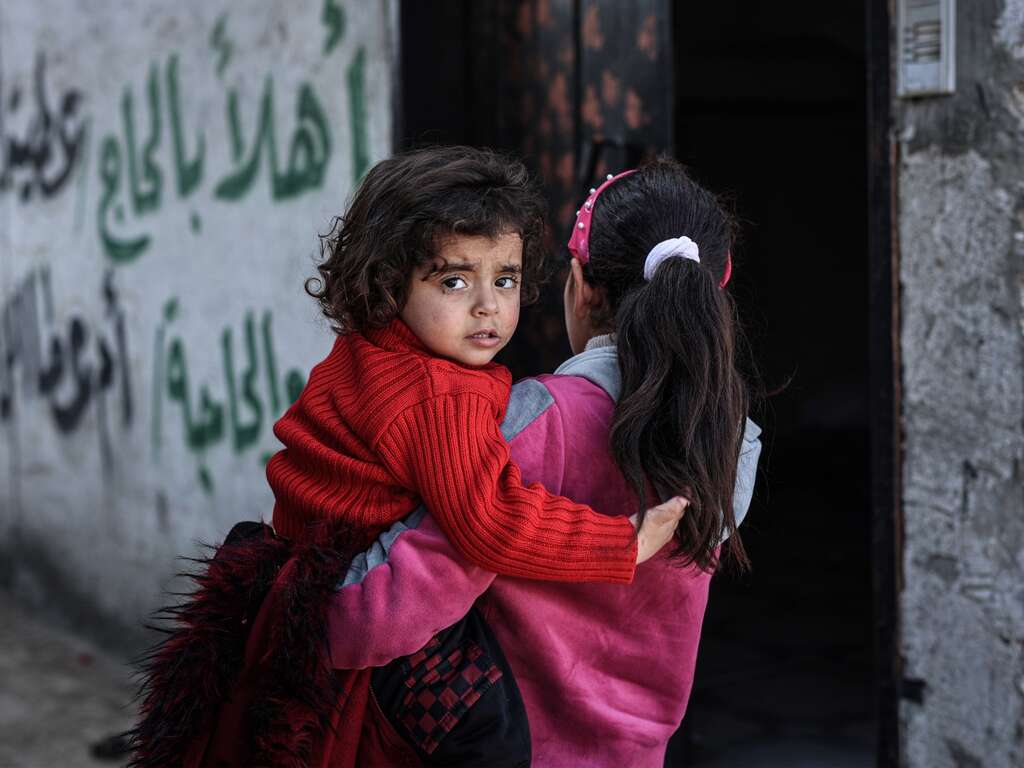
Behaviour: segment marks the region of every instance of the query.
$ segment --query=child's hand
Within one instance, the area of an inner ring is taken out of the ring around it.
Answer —
[[[637,553],[637,564],[643,563],[654,555],[664,545],[671,539],[685,510],[689,503],[684,497],[677,496],[665,502],[646,511],[643,524],[638,530]],[[638,515],[634,514],[629,519],[637,527]]]

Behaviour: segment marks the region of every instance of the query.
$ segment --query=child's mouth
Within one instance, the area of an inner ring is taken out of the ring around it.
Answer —
[[[500,337],[496,331],[491,329],[486,329],[465,337],[476,345],[487,347],[492,347],[500,343]]]

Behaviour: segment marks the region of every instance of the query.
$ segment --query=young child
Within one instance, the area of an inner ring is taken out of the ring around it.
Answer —
[[[430,509],[449,538],[470,562],[503,575],[555,581],[631,582],[636,564],[647,559],[671,538],[686,502],[678,497],[648,512],[638,532],[630,519],[602,514],[533,485],[525,488],[500,431],[512,383],[506,368],[490,362],[516,331],[521,296],[534,297],[541,268],[543,204],[523,165],[488,152],[462,147],[421,149],[385,160],[370,171],[326,242],[320,281],[308,287],[339,335],[329,356],[314,368],[302,395],[276,425],[275,433],[285,446],[268,464],[267,476],[276,498],[272,525],[279,534],[299,542],[308,539],[318,524],[339,519],[353,524],[369,540],[423,503]]]

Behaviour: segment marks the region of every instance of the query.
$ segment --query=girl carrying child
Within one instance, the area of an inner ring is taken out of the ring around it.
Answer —
[[[328,240],[317,297],[338,336],[328,357],[314,368],[301,396],[274,428],[285,447],[268,463],[267,476],[276,497],[273,519],[276,538],[262,530],[257,540],[220,548],[191,603],[175,611],[180,629],[150,657],[142,720],[136,731],[136,764],[235,765],[266,764],[352,765],[369,689],[369,670],[342,672],[331,682],[339,700],[326,715],[312,692],[302,692],[302,675],[322,677],[325,605],[309,598],[335,583],[351,555],[422,504],[427,504],[444,532],[470,563],[507,576],[566,582],[631,583],[636,568],[670,540],[686,505],[681,486],[669,490],[670,500],[633,519],[605,515],[534,485],[525,487],[500,430],[512,385],[507,369],[490,362],[516,330],[521,296],[535,296],[541,266],[542,202],[523,165],[486,151],[458,147],[418,150],[383,161],[369,172]],[[296,642],[311,648],[312,665],[297,662]],[[315,553],[305,561],[295,558],[292,545]],[[296,630],[308,621],[306,637]]]
[[[731,273],[732,222],[713,196],[694,182],[678,163],[664,158],[606,180],[582,204],[569,245],[569,273],[564,292],[566,330],[575,355],[550,374],[515,384],[503,430],[523,477],[614,515],[628,516],[651,490],[687,486],[690,502],[674,543],[638,571],[632,586],[543,582],[510,578],[476,568],[450,543],[431,516],[414,516],[383,535],[372,557],[359,556],[332,600],[328,634],[334,663],[347,668],[404,664],[412,690],[430,689],[430,661],[412,664],[400,657],[435,646],[435,628],[450,625],[475,606],[494,632],[525,702],[534,768],[662,768],[668,741],[683,719],[691,687],[711,574],[719,561],[719,543],[730,535],[730,555],[741,566],[746,559],[736,530],[750,503],[760,449],[759,428],[746,417],[746,385],[734,362],[738,334],[733,300],[725,288]],[[408,713],[375,695],[366,718],[358,763],[365,768],[422,765],[446,746],[445,736],[430,755],[429,731],[409,727]],[[506,765],[493,760],[469,764]]]

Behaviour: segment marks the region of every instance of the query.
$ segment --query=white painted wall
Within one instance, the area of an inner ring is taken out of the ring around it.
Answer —
[[[0,563],[0,579],[37,604],[62,600],[69,613],[112,618],[129,626],[158,604],[179,554],[195,554],[195,540],[219,540],[235,520],[269,518],[273,500],[264,478],[264,459],[278,447],[270,429],[311,367],[328,349],[332,337],[301,285],[312,272],[318,235],[343,208],[361,171],[390,152],[393,63],[393,0],[296,0],[240,4],[219,0],[161,3],[138,0],[34,0],[0,5]]]

